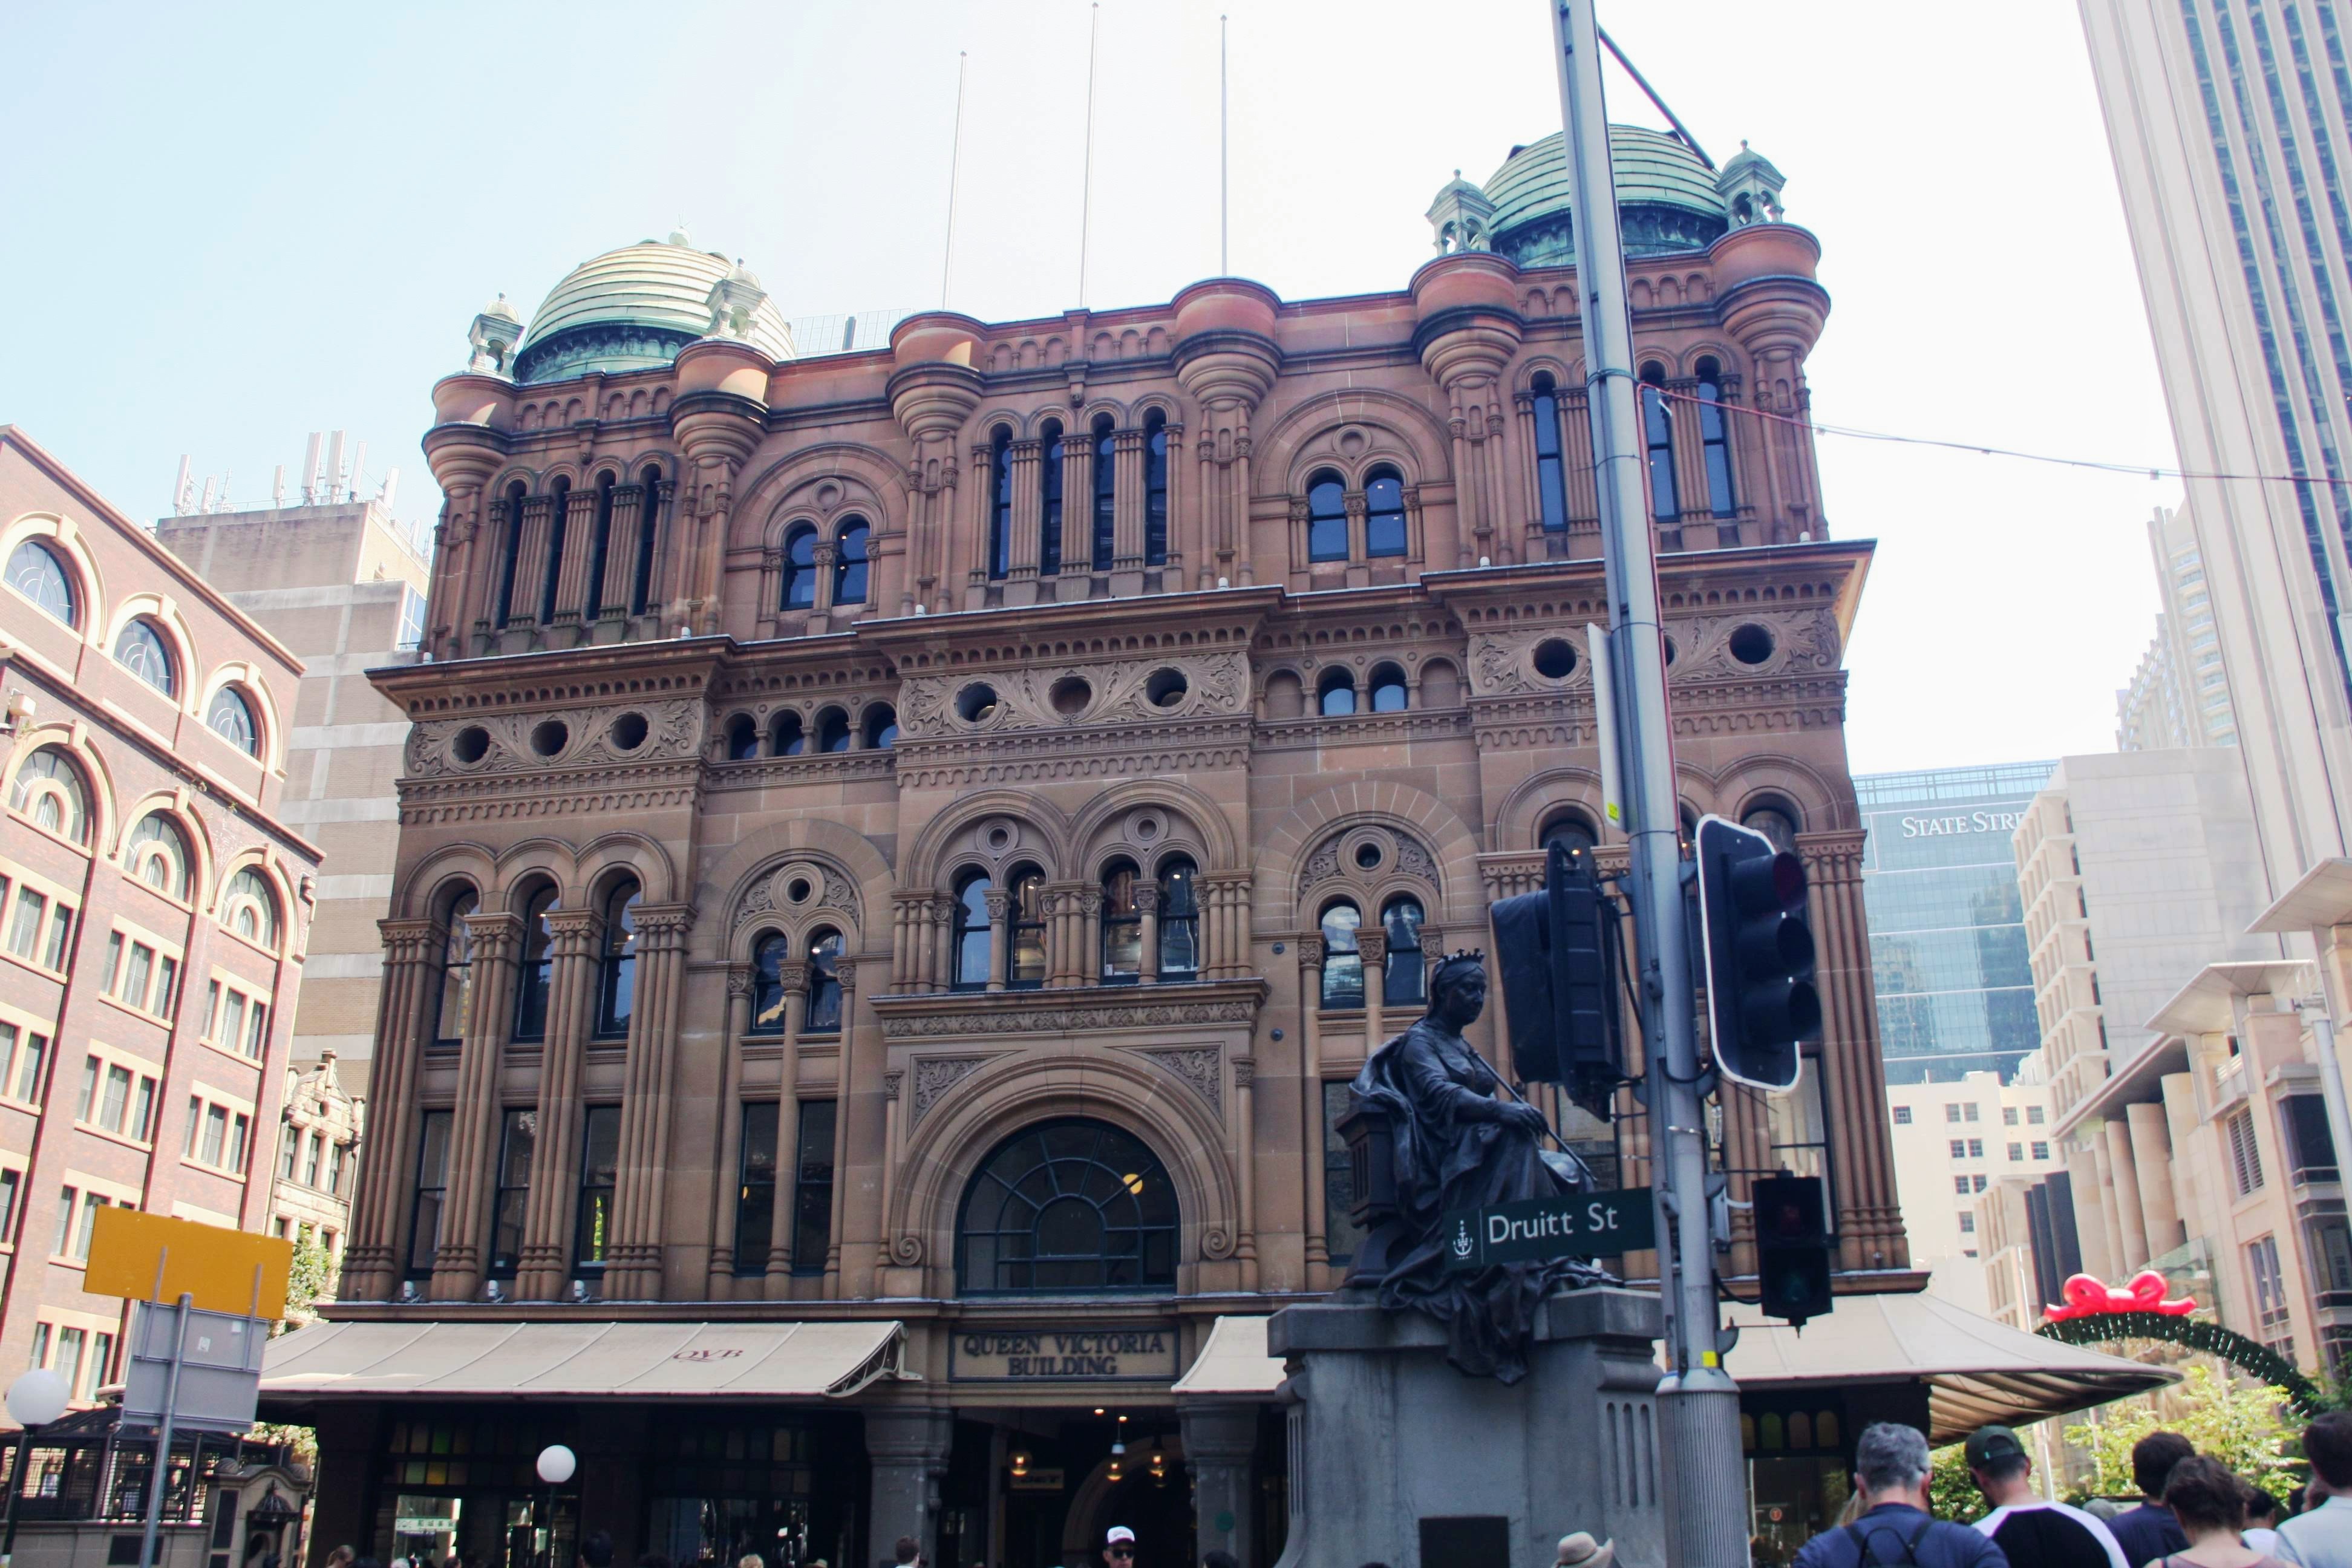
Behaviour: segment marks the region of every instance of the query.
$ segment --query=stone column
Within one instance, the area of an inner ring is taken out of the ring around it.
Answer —
[[[1265,1564],[1252,1563],[1247,1554],[1253,1538],[1254,1463],[1259,1418],[1256,1405],[1187,1405],[1178,1408],[1185,1461],[1194,1482],[1197,1552],[1221,1550],[1232,1553],[1244,1568],[1266,1568]]]
[[[713,1300],[731,1299],[735,1293],[734,1278],[736,1232],[735,1215],[740,1197],[742,1131],[741,1056],[750,1022],[751,978],[748,966],[734,963],[727,972],[728,1000],[723,1039],[722,1087],[719,1105],[719,1152],[714,1168],[715,1203],[705,1297]],[[731,1203],[727,1194],[732,1191],[737,1196]]]
[[[940,896],[930,905],[930,982],[925,988],[930,990],[947,990],[955,979],[955,924],[957,903],[952,897]]]
[[[919,1542],[927,1562],[936,1553],[940,1480],[945,1476],[952,1445],[953,1415],[948,1410],[914,1409],[868,1409],[865,1415],[865,1442],[870,1463],[867,1545],[877,1568],[892,1568],[895,1541],[910,1535]]]
[[[1376,910],[1373,922],[1360,929],[1358,939],[1364,982],[1365,1036],[1367,1055],[1384,1040],[1383,1011],[1386,947],[1384,930],[1378,926]],[[1488,1008],[1490,1017],[1496,1010]]]
[[[579,637],[591,558],[594,549],[599,493],[595,488],[584,484],[568,492],[561,559],[554,563],[557,573],[556,592],[548,630],[564,639],[557,646],[569,646]]]
[[[933,612],[943,613],[953,607],[947,600],[948,588],[957,581],[959,558],[970,561],[961,573],[966,581],[965,608],[982,608],[990,559],[990,529],[992,524],[995,479],[992,446],[982,444],[971,447],[971,470],[975,477],[962,554],[955,552],[952,538],[945,530],[937,548],[942,565],[943,584]]]
[[[1006,988],[1009,962],[1009,921],[1012,896],[1009,889],[992,887],[984,894],[990,921],[990,950],[985,989],[990,992],[1001,992]]]
[[[1144,491],[1146,432],[1139,429],[1118,431],[1114,438],[1113,458],[1115,473],[1112,554],[1113,597],[1127,596],[1141,591],[1145,561],[1146,498]]]
[[[1041,903],[1046,924],[1047,971],[1045,983],[1050,988],[1078,984],[1076,972],[1078,961],[1076,924],[1076,894],[1078,884],[1050,884],[1044,891]]]
[[[1816,979],[1825,1014],[1821,1054],[1822,1106],[1837,1170],[1842,1268],[1852,1269],[1906,1268],[1910,1257],[1892,1180],[1893,1163],[1884,1076],[1867,1043],[1876,1036],[1876,1016],[1860,878],[1862,837],[1857,832],[1801,835],[1798,847],[1813,889],[1810,900],[1819,953]]]
[[[341,1292],[351,1300],[383,1300],[393,1296],[407,1260],[398,1255],[409,1182],[415,1171],[414,1136],[418,1119],[416,1090],[427,1018],[437,1001],[435,993],[446,930],[432,921],[380,921],[385,955],[374,1048],[368,1085],[373,1158],[360,1163],[352,1237],[345,1253]]]
[[[512,1025],[523,919],[511,914],[495,913],[466,916],[473,940],[474,987],[458,1065],[458,1089],[452,1122],[448,1175],[440,1237],[429,1293],[436,1301],[469,1301],[481,1285],[489,1163],[496,1158],[499,1068]]]
[[[1099,885],[1088,884],[1082,887],[1077,895],[1079,923],[1079,984],[1098,985],[1102,978],[1101,952],[1101,914],[1103,893]]]
[[[763,1288],[766,1300],[789,1300],[793,1268],[792,1251],[798,1173],[799,1092],[799,1027],[805,1012],[809,968],[805,963],[795,962],[781,964],[785,1026],[782,1038],[776,1155],[777,1201],[774,1205]],[[848,1021],[845,1005],[845,1029]]]
[[[883,1073],[884,1124],[879,1189],[879,1211],[877,1230],[881,1256],[877,1268],[890,1267],[897,1259],[897,1238],[891,1211],[899,1156],[899,1131],[902,1122],[900,1106],[903,1071],[892,1070]],[[840,1186],[836,1172],[836,1189]]]
[[[2128,1133],[2138,1185],[2149,1258],[2161,1257],[2186,1243],[2186,1231],[2173,1190],[2171,1149],[2165,1108],[2162,1104],[2135,1104],[2126,1108]]]
[[[1071,431],[1063,437],[1062,508],[1060,572],[1084,576],[1092,571],[1094,442],[1090,431]]]
[[[1026,604],[1034,603],[1040,557],[1042,500],[1039,490],[1040,443],[1034,440],[1014,441],[1009,448],[1012,471],[1012,524],[1005,603]]]
[[[1158,979],[1158,962],[1160,954],[1159,926],[1159,910],[1160,889],[1156,883],[1142,881],[1139,877],[1132,891],[1139,915],[1140,951],[1139,962],[1139,984],[1154,984]]]
[[[645,486],[630,483],[614,489],[604,573],[599,596],[601,604],[589,607],[591,618],[601,619],[607,616],[623,616],[635,613],[636,579]]]
[[[1242,1266],[1241,1288],[1246,1291],[1259,1289],[1255,1235],[1255,1163],[1256,1155],[1254,1106],[1255,1058],[1245,1056],[1234,1058],[1235,1128],[1239,1210],[1235,1257]]]
[[[1328,1266],[1326,1201],[1322,1165],[1321,1063],[1319,1029],[1320,973],[1324,959],[1324,943],[1318,935],[1300,938],[1296,943],[1301,1002],[1300,1032],[1301,1126],[1306,1267],[1308,1274],[1304,1286],[1309,1290],[1326,1289]]]
[[[2106,1144],[2108,1171],[2122,1237],[2122,1274],[2127,1274],[2145,1266],[2152,1256],[2141,1199],[2141,1187],[2127,1121],[2110,1117],[2100,1129]]]
[[[554,1300],[562,1298],[570,1272],[581,1124],[580,1078],[587,1038],[593,1026],[597,996],[597,956],[604,934],[604,921],[589,910],[551,912],[551,981],[547,1027],[541,1054],[533,1165],[516,1284],[518,1300]]]
[[[848,1186],[849,1138],[852,1121],[853,1097],[858,1086],[854,1071],[856,963],[845,957],[836,961],[836,975],[842,990],[840,1050],[837,1058],[834,1142],[834,1179],[830,1222],[830,1237],[824,1273],[824,1295],[827,1300],[840,1299],[842,1288],[842,1260]]]
[[[1176,592],[1184,589],[1183,567],[1186,557],[1183,542],[1186,536],[1180,527],[1179,494],[1181,466],[1183,426],[1172,421],[1165,426],[1166,451],[1166,510],[1167,552],[1166,568],[1161,582],[1161,592]]]
[[[493,582],[486,605],[487,616],[499,627],[538,626],[555,501],[551,495],[526,497],[522,504],[522,522],[514,550],[511,588],[505,618],[499,618],[499,582]],[[502,582],[505,567],[502,561],[499,568]]]
[[[1215,440],[1204,412],[1202,426],[1195,443],[1198,484],[1192,528],[1199,540],[1197,588],[1206,590],[1213,587],[1220,558],[1217,495],[1214,481]],[[1175,451],[1171,439],[1171,468]]]
[[[612,1247],[604,1282],[610,1300],[657,1300],[662,1287],[662,1234],[667,1169],[672,1079],[684,968],[684,942],[693,917],[690,905],[640,906],[636,913],[638,951],[636,985],[627,1045]]]

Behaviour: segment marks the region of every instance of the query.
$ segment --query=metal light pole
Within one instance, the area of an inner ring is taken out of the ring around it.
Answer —
[[[1611,159],[1594,0],[1545,0],[1552,14],[1575,226],[1576,266],[1611,625],[1608,642],[1621,729],[1620,756],[1631,844],[1631,891],[1643,969],[1640,983],[1668,1370],[1658,1389],[1668,1497],[1666,1557],[1674,1568],[1747,1568],[1748,1531],[1737,1386],[1721,1365],[1692,973],[1681,882],[1678,798],[1674,773],[1660,600],[1643,471],[1627,292]]]
[[[65,1378],[52,1369],[36,1369],[26,1372],[10,1384],[5,1394],[6,1410],[21,1427],[11,1468],[5,1506],[5,1537],[0,1537],[0,1568],[11,1568],[17,1525],[16,1511],[27,1452],[36,1431],[61,1417],[69,1403],[69,1390]]]
[[[564,1568],[555,1558],[556,1539],[554,1501],[555,1489],[569,1481],[575,1473],[577,1464],[575,1453],[565,1445],[554,1444],[543,1448],[536,1459],[536,1473],[548,1489],[546,1518],[547,1544],[546,1556],[547,1568]]]

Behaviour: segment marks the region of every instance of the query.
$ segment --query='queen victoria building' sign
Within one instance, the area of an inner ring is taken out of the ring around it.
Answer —
[[[1171,1383],[1177,1375],[1177,1335],[1170,1326],[1108,1329],[972,1329],[957,1331],[951,1342],[950,1377],[958,1381],[1066,1381],[1148,1380]]]

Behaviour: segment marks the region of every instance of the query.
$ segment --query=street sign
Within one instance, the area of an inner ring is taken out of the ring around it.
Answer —
[[[270,1327],[270,1320],[139,1302],[121,1408],[121,1425],[127,1429],[151,1430],[161,1426],[168,1406],[173,1425],[179,1428],[242,1436],[254,1422],[264,1348]],[[176,1348],[179,1362],[174,1389],[173,1354]]]
[[[1482,1208],[1450,1211],[1440,1221],[1449,1272],[1507,1262],[1574,1258],[1601,1258],[1655,1248],[1654,1194],[1644,1188],[1531,1200]]]
[[[196,1307],[214,1312],[273,1319],[283,1316],[292,1255],[290,1241],[116,1206],[98,1210],[83,1287],[90,1293],[170,1303],[184,1292]],[[260,1270],[257,1298],[256,1268]]]

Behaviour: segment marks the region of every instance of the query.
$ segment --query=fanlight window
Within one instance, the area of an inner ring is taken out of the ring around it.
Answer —
[[[1376,469],[1367,478],[1366,491],[1365,553],[1369,556],[1394,556],[1407,553],[1408,533],[1402,479],[1391,469]]]
[[[214,698],[207,712],[206,722],[209,728],[247,755],[258,756],[259,727],[250,702],[237,688],[232,685],[223,687]]]
[[[1140,913],[1136,893],[1139,874],[1132,862],[1120,860],[1105,869],[1101,911],[1102,978],[1114,982],[1134,981],[1140,975],[1142,952]]]
[[[239,870],[229,879],[222,899],[221,920],[236,934],[266,948],[275,949],[279,943],[280,919],[277,897],[267,878],[257,868],[248,867]]]
[[[131,874],[172,897],[185,902],[192,894],[194,858],[187,834],[173,817],[160,811],[143,817],[131,832],[126,861]]]
[[[113,652],[118,662],[167,697],[175,694],[176,670],[167,646],[152,624],[142,618],[129,622],[119,636]]]
[[[26,540],[11,553],[6,569],[8,583],[44,611],[69,626],[79,626],[79,612],[71,576],[55,549],[37,540]]]
[[[1309,481],[1307,495],[1308,559],[1312,562],[1336,562],[1349,559],[1348,521],[1345,505],[1345,488],[1339,475],[1327,470],[1317,473]]]
[[[870,553],[870,528],[862,519],[848,519],[839,532],[835,570],[833,602],[835,605],[863,604],[867,599]]]
[[[784,544],[781,608],[788,610],[814,607],[817,577],[815,563],[816,533],[814,528],[804,526],[793,531]]]
[[[1195,884],[1196,868],[1190,857],[1173,856],[1161,863],[1160,873],[1158,975],[1164,981],[1193,978],[1200,968],[1199,922]]]
[[[843,993],[837,967],[844,949],[841,934],[827,929],[816,934],[810,943],[808,958],[808,996],[804,1028],[812,1034],[835,1032],[841,1028]]]
[[[61,747],[46,746],[35,751],[19,769],[10,791],[10,809],[28,816],[37,826],[85,847],[89,840],[89,791],[80,770]]]
[[[541,888],[526,904],[522,952],[518,980],[513,1037],[518,1040],[540,1040],[545,1037],[551,973],[551,928],[549,919],[558,896],[552,885]]]
[[[1424,915],[1419,900],[1402,894],[1389,900],[1381,914],[1386,952],[1382,995],[1383,1006],[1417,1006],[1424,1002],[1425,972],[1420,933]]]
[[[1104,1122],[1074,1119],[1044,1123],[1017,1133],[990,1155],[967,1189],[958,1226],[958,1277],[961,1294],[1138,1291],[1173,1287],[1179,1216],[1173,1184],[1158,1157],[1133,1135]]]

